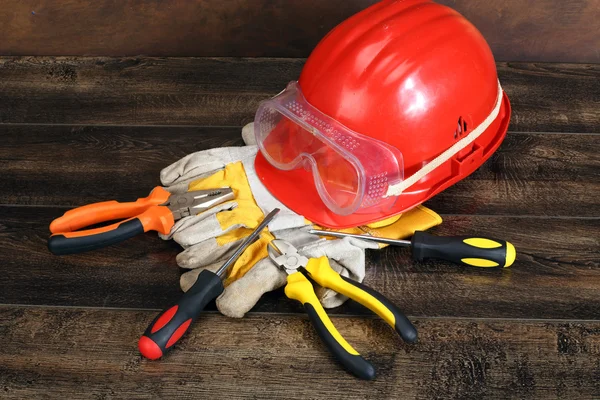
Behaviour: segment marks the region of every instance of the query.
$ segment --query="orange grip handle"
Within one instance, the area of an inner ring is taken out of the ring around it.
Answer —
[[[173,215],[169,208],[164,206],[153,206],[138,216],[107,226],[99,228],[78,231],[53,234],[48,241],[48,248],[54,254],[59,255],[74,254],[97,249],[121,242],[144,232],[151,230],[155,230],[165,234],[169,232],[174,223]]]
[[[73,232],[84,227],[107,221],[134,217],[139,214],[143,214],[150,207],[162,204],[168,201],[170,193],[161,187],[155,187],[147,197],[138,199],[134,202],[126,202],[122,203],[115,201],[109,201],[91,204],[67,211],[64,215],[54,220],[50,225],[50,230],[53,234]],[[100,228],[104,232],[115,228],[119,224],[114,224],[109,227]],[[167,232],[163,232],[163,230],[151,228],[147,230],[157,230],[163,233],[168,233],[172,225],[168,227]],[[87,234],[93,234],[91,229]]]
[[[142,213],[129,219],[112,224],[107,226],[91,229],[75,231],[59,232],[51,236],[60,235],[69,238],[88,236],[100,234],[118,229],[119,226],[125,223],[136,219],[140,221],[143,228],[143,232],[153,231],[157,231],[164,234],[168,234],[174,223],[173,215],[170,209],[165,206],[153,206]]]

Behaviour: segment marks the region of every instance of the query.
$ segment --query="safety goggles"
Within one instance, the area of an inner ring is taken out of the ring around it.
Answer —
[[[484,133],[498,117],[503,103],[503,92],[499,82],[495,105],[485,119],[464,137],[433,159],[427,162],[416,172],[405,179],[402,153],[398,149],[380,141],[353,131],[334,119],[324,114],[307,102],[296,82],[291,82],[286,89],[276,96],[261,103],[256,113],[254,130],[258,145],[264,158],[276,168],[288,171],[303,167],[312,173],[315,185],[321,199],[330,210],[339,215],[380,212],[391,208],[403,192],[448,161]]]
[[[346,215],[363,211],[367,212],[374,207],[378,209],[387,209],[393,205],[397,197],[387,196],[388,188],[403,180],[403,157],[399,150],[380,141],[353,131],[334,119],[324,114],[307,102],[296,82],[290,82],[286,89],[274,97],[261,103],[255,117],[255,135],[260,149],[265,158],[276,168],[287,171],[299,168],[304,168],[312,172],[315,185],[321,199],[328,208],[338,215]]]

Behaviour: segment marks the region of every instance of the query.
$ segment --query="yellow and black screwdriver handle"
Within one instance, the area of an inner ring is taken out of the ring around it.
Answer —
[[[417,330],[398,308],[380,293],[357,282],[340,275],[331,268],[327,257],[310,258],[305,267],[288,276],[285,293],[288,298],[296,300],[303,304],[306,311],[321,340],[338,361],[349,371],[359,378],[369,380],[375,377],[375,368],[359,354],[339,333],[324,310],[315,293],[310,279],[325,288],[329,288],[354,300],[370,309],[392,326],[406,342],[413,343],[417,341]]]
[[[435,236],[422,231],[416,231],[413,236],[411,241],[412,253],[413,258],[418,261],[422,261],[426,259],[439,259],[462,265],[481,267],[508,267],[512,265],[516,257],[516,251],[514,246],[509,242],[503,240],[473,236],[457,236],[449,237]]]

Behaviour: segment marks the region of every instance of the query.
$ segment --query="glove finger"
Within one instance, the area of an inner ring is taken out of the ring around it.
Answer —
[[[341,275],[356,281],[361,282],[364,280],[365,272],[365,251],[361,249],[354,247],[340,246],[339,248],[327,250],[327,253],[331,253],[328,257],[332,268]]]
[[[205,267],[214,263],[223,263],[228,257],[232,255],[242,239],[241,237],[239,240],[222,245],[218,245],[216,240],[212,239],[201,242],[186,249],[177,255],[176,260],[177,264],[182,268],[187,269],[193,269],[203,267]]]
[[[171,234],[171,238],[181,245],[182,247],[187,248],[204,241],[214,239],[224,234],[240,227],[241,225],[237,224],[233,224],[225,229],[224,230],[215,213],[211,215],[204,215],[194,220],[186,222],[186,225],[180,230]],[[231,212],[229,210],[222,211],[220,212],[225,213]]]
[[[242,128],[242,136],[243,140],[246,145],[255,145],[257,144],[255,135],[254,134],[254,122],[251,122],[247,124]]]
[[[199,275],[203,270],[207,270],[215,272],[219,269],[222,263],[218,262],[206,266],[202,268],[198,268],[190,270],[184,273],[180,277],[180,286],[183,291],[186,292],[191,288],[196,281]]]
[[[324,308],[335,308],[340,306],[345,303],[348,299],[347,297],[329,289],[320,288],[315,290],[316,294]]]
[[[324,308],[333,308],[341,306],[349,298],[330,289],[324,288],[318,285],[315,285],[315,293],[320,301]],[[332,268],[342,276],[356,280],[356,278],[352,276],[347,269],[338,263],[334,260],[330,259],[329,261]]]
[[[224,168],[225,162],[216,154],[212,154],[208,151],[202,151],[190,154],[163,169],[160,173],[160,177],[162,184],[168,187],[188,181],[205,174]]]
[[[230,226],[223,230],[217,220],[211,222],[209,219],[210,224],[202,224],[202,229],[195,229],[192,231],[179,233],[174,235],[172,238],[184,248],[187,248],[207,240],[213,240],[233,231],[234,234],[227,236],[228,240],[231,240],[231,236],[242,235],[244,238],[252,231],[240,232],[235,231],[240,228],[246,228],[246,226],[241,224],[235,224]]]
[[[379,249],[379,244],[373,241],[366,240],[350,237],[346,237],[340,241],[344,241],[353,246],[359,248],[363,250],[368,249]]]
[[[278,239],[282,239],[287,241],[291,244],[298,249],[303,249],[308,246],[315,245],[320,242],[321,243],[325,243],[327,239],[323,239],[316,235],[308,233],[312,226],[305,226],[301,228],[294,227],[287,229],[282,229],[270,232]]]
[[[210,149],[190,154],[165,168],[161,171],[160,176],[162,184],[166,186],[180,185],[185,182],[189,183],[191,181],[208,175],[224,168],[227,164],[241,160],[257,152],[257,146],[244,146],[242,147],[226,147]]]
[[[339,239],[324,239],[328,244],[327,248],[331,248],[331,251],[343,254],[341,250],[345,249],[354,248],[363,251],[367,249],[380,249],[377,243],[372,241],[354,238],[352,237],[346,237]]]
[[[270,259],[266,258],[260,261],[241,278],[235,281],[225,288],[225,291],[217,298],[216,303],[218,310],[224,315],[235,318],[241,318],[256,304],[263,294],[281,287],[286,283],[287,274],[272,263]]]
[[[302,253],[308,257],[319,257],[324,256],[328,257],[331,267],[342,276],[346,277],[359,282],[363,281],[365,273],[365,251],[364,246],[369,246],[372,244],[365,241],[359,245],[355,242],[346,239],[339,240],[330,240],[314,242],[309,244],[301,249]],[[329,289],[316,286],[315,293],[325,308],[334,308],[343,304],[348,298]]]
[[[324,256],[328,257],[333,267],[336,263],[342,267],[342,274],[345,269],[350,273],[347,276],[359,282],[363,281],[365,273],[365,248],[362,246],[373,246],[374,249],[378,248],[377,243],[367,243],[363,240],[361,246],[354,245],[357,243],[350,240],[352,238],[346,238],[335,240],[328,240],[324,242],[317,242],[309,244],[301,249],[302,253],[309,257],[319,257]]]

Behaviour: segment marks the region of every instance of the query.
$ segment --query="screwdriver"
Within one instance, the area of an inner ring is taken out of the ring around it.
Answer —
[[[187,331],[193,322],[197,319],[208,303],[218,297],[224,290],[223,281],[229,269],[247,248],[251,244],[256,240],[261,232],[280,210],[275,207],[256,228],[239,246],[235,251],[215,273],[207,270],[202,270],[194,284],[180,299],[176,304],[163,310],[150,324],[138,342],[139,351],[145,357],[152,360],[162,357]]]
[[[412,257],[417,261],[422,261],[426,259],[435,259],[448,261],[456,264],[480,267],[511,267],[516,257],[516,251],[512,243],[502,240],[472,236],[461,236],[445,237],[435,236],[422,231],[416,231],[411,240],[401,240],[364,235],[313,229],[309,233],[325,236],[330,236],[339,238],[350,237],[396,246],[412,248]]]

